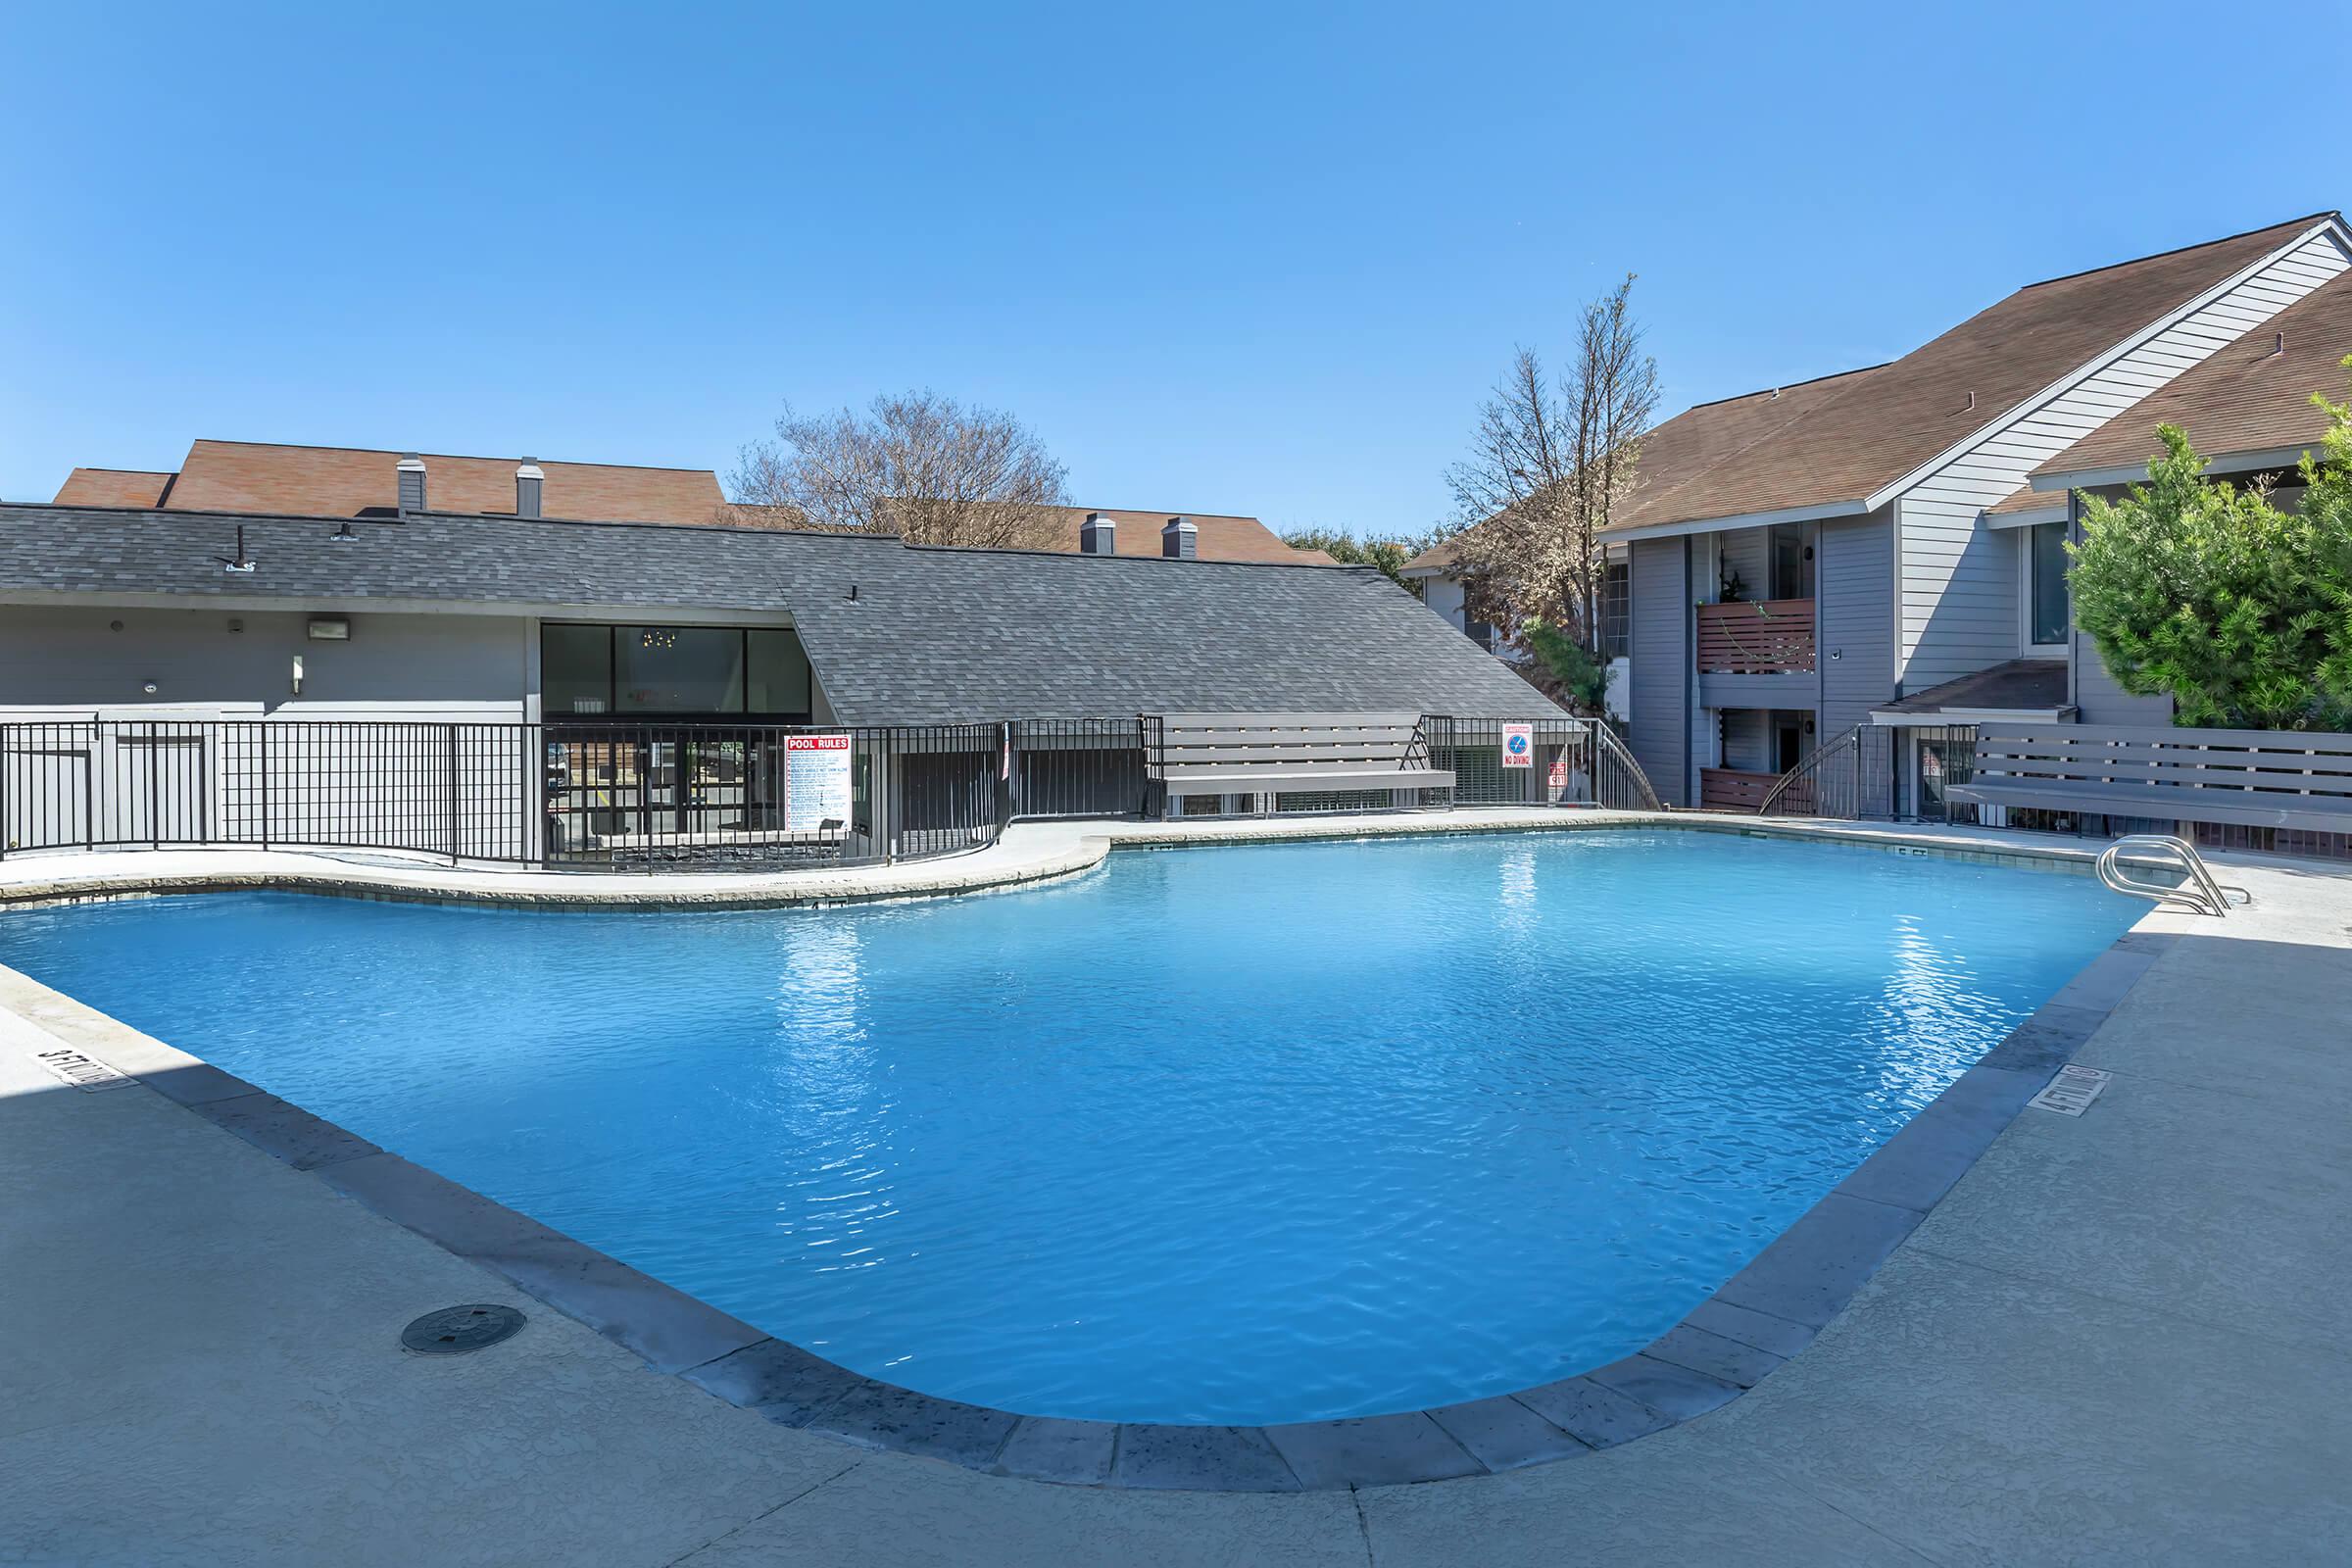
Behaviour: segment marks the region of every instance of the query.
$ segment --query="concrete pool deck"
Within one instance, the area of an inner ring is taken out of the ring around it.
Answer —
[[[2352,1094],[2343,996],[2352,993],[2352,879],[2284,861],[2230,866],[2258,902],[2225,921],[2153,914],[2149,962],[2076,1056],[2116,1076],[2083,1118],[2024,1112],[1809,1348],[1747,1396],[1679,1428],[1562,1464],[1421,1486],[1286,1495],[1118,1492],[1016,1482],[775,1426],[655,1371],[620,1347],[143,1087],[69,1090],[34,1063],[58,1037],[0,1016],[0,1558],[74,1561],[1738,1561],[2334,1560],[2352,1527],[2339,1479],[2352,1448],[2352,1358],[2345,1353],[2352,1159],[2339,1130]],[[397,1349],[398,1328],[420,1311],[460,1301],[510,1301],[532,1315],[521,1337],[475,1356],[431,1362]]]

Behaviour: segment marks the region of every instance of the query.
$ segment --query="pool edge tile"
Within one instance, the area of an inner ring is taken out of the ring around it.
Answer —
[[[1117,1423],[1064,1418],[1022,1416],[1005,1442],[990,1474],[1059,1485],[1098,1487],[1110,1483],[1117,1444]]]
[[[1639,1352],[1642,1357],[1677,1365],[1743,1391],[1756,1385],[1786,1362],[1787,1356],[1714,1332],[1690,1321],[1689,1317]]]
[[[1553,1424],[1513,1396],[1498,1396],[1430,1409],[1424,1413],[1492,1473],[1568,1458],[1595,1451],[1593,1446]]]
[[[867,1379],[786,1341],[767,1337],[746,1347],[683,1370],[676,1375],[736,1406],[753,1410],[778,1425],[801,1427]]]
[[[803,1430],[823,1433],[865,1447],[939,1459],[975,1469],[991,1468],[1021,1419],[1009,1412],[939,1397],[876,1380],[861,1379],[801,1425]]]
[[[1588,1374],[1522,1391],[1512,1396],[1547,1422],[1593,1448],[1608,1448],[1662,1431],[1678,1423],[1673,1418],[1625,1394],[1593,1381]]]
[[[562,1311],[623,1345],[659,1371],[676,1373],[715,1360],[771,1336],[496,1201],[387,1152],[322,1166],[314,1173],[348,1198],[508,1279]]]
[[[271,1094],[256,1091],[250,1094],[202,1100],[186,1107],[234,1137],[299,1170],[309,1172],[383,1152],[374,1145]]]
[[[1259,1428],[1124,1423],[1119,1426],[1112,1474],[1113,1485],[1149,1490],[1294,1493],[1303,1490],[1298,1477]]]
[[[1261,1430],[1305,1490],[1338,1490],[1360,1486],[1400,1485],[1483,1473],[1487,1468],[1425,1410],[1397,1414],[1274,1425]]]

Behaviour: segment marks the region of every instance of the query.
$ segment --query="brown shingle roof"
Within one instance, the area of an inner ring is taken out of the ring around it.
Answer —
[[[172,472],[75,467],[55,496],[55,504],[105,507],[151,508],[159,506],[173,477]]]
[[[1244,515],[1185,514],[1196,526],[1196,557],[1202,560],[1298,564],[1337,564],[1333,558],[1322,550],[1300,551],[1286,544],[1257,518]],[[1121,557],[1157,557],[1161,552],[1161,530],[1173,513],[1071,507],[1053,509],[1061,514],[1064,534],[1056,549],[1074,553],[1080,551],[1082,525],[1089,514],[1097,512],[1113,521],[1115,554]],[[775,529],[802,529],[809,527],[805,515],[792,507],[731,504],[720,520],[739,526]]]
[[[2339,275],[2149,395],[2034,470],[2036,475],[2061,475],[2145,466],[2162,450],[2154,431],[2161,422],[2183,426],[2197,450],[2206,457],[2316,446],[2328,427],[2328,417],[2310,401],[2316,391],[2340,401],[2346,377],[2340,364],[2352,351],[2352,272]]]
[[[276,445],[197,439],[163,503],[166,510],[245,512],[344,517],[396,507],[398,451]],[[539,461],[543,474],[542,512],[547,516],[573,519],[676,523],[708,523],[724,503],[714,473],[708,469],[662,468]],[[427,506],[436,511],[471,514],[512,514],[514,508],[516,459],[426,454]]]
[[[1652,479],[1617,526],[1631,528],[1860,502],[2108,349],[2313,227],[2317,216],[2228,238],[2027,286],[1893,363],[1815,384],[1828,391],[1791,418],[1757,420],[1757,434],[1735,444],[1730,429],[1691,432],[1688,465],[1666,448],[1669,433],[1691,414],[1659,428],[1650,455]]]
[[[1183,514],[1196,525],[1196,551],[1200,560],[1291,564],[1335,564],[1323,550],[1303,551],[1292,548],[1256,517],[1235,514]],[[1078,551],[1082,526],[1089,513],[1098,513],[1114,522],[1114,554],[1123,557],[1157,557],[1161,551],[1161,529],[1175,513],[1073,507],[1063,509],[1067,550]]]
[[[2063,492],[2036,491],[2029,486],[2020,489],[1984,510],[1987,515],[2005,515],[2045,510],[2054,507],[2063,508],[2067,500]]]
[[[1634,495],[1609,532],[1674,517],[1675,499],[1703,478],[1713,465],[1736,461],[1740,454],[1788,428],[1795,420],[1886,368],[1873,367],[1695,406],[1651,431],[1642,444]],[[1442,568],[1459,560],[1462,535],[1458,534],[1412,559],[1403,569]]]
[[[1977,671],[1882,706],[1878,711],[1931,713],[1954,710],[2006,710],[2036,711],[2069,710],[2067,662],[2059,659],[2021,659]]]

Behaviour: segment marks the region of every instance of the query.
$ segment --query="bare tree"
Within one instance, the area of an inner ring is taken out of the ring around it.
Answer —
[[[1616,288],[1583,308],[1574,363],[1555,382],[1533,350],[1517,349],[1511,368],[1481,409],[1471,456],[1446,470],[1463,531],[1456,552],[1480,617],[1507,627],[1534,615],[1563,629],[1590,652],[1598,652],[1603,533],[1634,487],[1642,438],[1655,413],[1659,395],[1655,363],[1642,348],[1642,331],[1630,314],[1631,273]]]
[[[730,481],[734,520],[750,524],[897,534],[912,543],[1046,549],[1064,548],[1065,467],[1052,457],[1041,438],[1012,416],[923,391],[878,396],[863,416],[846,407],[834,414],[802,416],[787,406],[776,421],[773,440],[746,445]]]

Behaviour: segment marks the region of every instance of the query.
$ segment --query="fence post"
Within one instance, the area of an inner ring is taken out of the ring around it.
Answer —
[[[448,793],[448,847],[453,868],[459,864],[460,823],[458,747],[458,725],[454,722],[444,724],[447,740],[447,756],[446,770]]]

